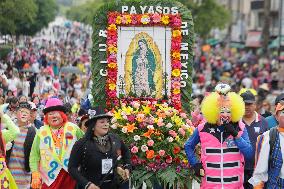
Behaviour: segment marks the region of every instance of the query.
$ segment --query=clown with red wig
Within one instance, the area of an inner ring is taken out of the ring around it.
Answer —
[[[30,166],[32,173],[32,182],[31,187],[35,189],[39,188],[46,189],[46,188],[53,189],[63,188],[66,189],[71,189],[75,188],[76,182],[71,177],[68,172],[68,165],[70,153],[73,146],[76,141],[83,136],[83,132],[81,131],[79,127],[74,124],[67,121],[67,117],[65,108],[60,100],[56,98],[51,98],[47,100],[44,110],[44,125],[38,131],[36,135],[33,143],[31,152],[30,157]]]

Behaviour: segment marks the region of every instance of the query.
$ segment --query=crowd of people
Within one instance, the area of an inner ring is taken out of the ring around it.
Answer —
[[[0,173],[1,187],[8,188],[86,188],[90,189],[129,188],[128,180],[130,176],[131,166],[129,149],[120,138],[109,133],[109,121],[111,116],[98,107],[87,109],[81,108],[92,84],[90,78],[90,66],[91,31],[90,27],[77,23],[66,22],[52,25],[33,38],[25,38],[20,46],[16,46],[0,64],[0,117],[1,121],[0,144]],[[284,96],[283,92],[284,80],[284,65],[278,62],[276,57],[260,58],[249,51],[224,48],[217,46],[209,52],[203,52],[195,51],[192,91],[194,109],[191,113],[191,120],[196,129],[192,135],[185,144],[185,151],[191,167],[196,175],[202,178],[201,188],[223,188],[238,189],[283,188],[284,184],[283,147],[282,143],[284,123]],[[201,159],[197,158],[195,149],[198,144],[201,148]],[[112,172],[113,168],[117,168],[117,172]]]

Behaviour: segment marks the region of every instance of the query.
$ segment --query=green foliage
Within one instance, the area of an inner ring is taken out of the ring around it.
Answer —
[[[12,1],[6,0],[0,3],[0,27],[1,25],[0,31],[2,34],[29,35],[33,35],[44,27],[48,26],[48,23],[52,21],[55,17],[58,9],[55,0],[16,0]]]
[[[13,46],[11,45],[1,45],[0,48],[0,60],[1,60],[7,57],[8,53],[12,51]]]
[[[200,35],[203,38],[207,38],[211,30],[215,28],[223,29],[230,21],[231,17],[230,13],[226,8],[222,6],[217,4],[215,0],[202,0],[201,4],[194,3],[193,0],[177,0],[182,3],[189,8],[192,12],[195,25],[195,29],[196,33]]]
[[[9,0],[5,0],[0,2],[0,32],[3,34],[15,34],[19,29],[19,27],[27,25],[34,22],[37,14],[38,8],[34,0],[12,0],[14,1]]]
[[[66,17],[71,20],[73,20],[87,24],[91,25],[93,21],[93,18],[97,9],[106,2],[103,0],[96,0],[94,1],[90,1],[84,4],[83,4],[76,6],[71,7],[66,13]]]
[[[25,23],[19,23],[18,26],[16,33],[18,35],[24,34],[27,35],[33,35],[35,34],[43,28],[47,26],[48,26],[49,22],[53,21],[56,15],[58,8],[56,4],[55,0],[35,0],[35,2],[38,8],[37,14],[33,22],[29,23],[23,22]]]

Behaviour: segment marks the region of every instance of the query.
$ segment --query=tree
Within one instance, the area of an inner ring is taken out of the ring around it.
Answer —
[[[35,34],[43,28],[47,26],[48,26],[49,23],[54,20],[58,10],[57,4],[56,4],[55,0],[35,0],[35,2],[38,8],[37,14],[34,20],[34,22],[30,23],[19,23],[19,26],[16,31],[16,35],[22,35],[20,34],[29,35],[33,35]]]
[[[93,20],[96,10],[102,5],[106,2],[110,2],[115,0],[94,0],[92,1],[91,1],[81,5],[71,7],[67,12],[66,15],[67,18],[71,20],[75,20],[86,24],[92,25]]]
[[[3,34],[15,34],[17,30],[18,26],[18,24],[23,24],[33,23],[35,20],[36,15],[38,10],[34,0],[12,0],[14,1],[8,0],[4,0],[0,2],[0,32]]]
[[[223,29],[229,22],[231,17],[229,11],[227,10],[222,6],[216,3],[215,0],[202,0],[201,3],[196,3],[192,0],[177,0],[182,3],[190,9],[192,13],[194,21],[195,27],[195,32],[201,37],[204,39],[208,38],[208,34],[209,35],[211,30],[215,28]]]

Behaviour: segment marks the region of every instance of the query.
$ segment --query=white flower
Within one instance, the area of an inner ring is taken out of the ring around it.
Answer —
[[[166,126],[167,128],[171,128],[173,125],[170,123],[169,122]]]
[[[123,117],[123,119],[127,120],[128,119],[126,115],[121,116]]]
[[[115,117],[114,116],[111,120],[111,123],[116,123],[117,121]]]
[[[142,24],[144,22],[145,23],[149,23],[150,22],[150,18],[148,17],[142,17],[141,20]]]
[[[116,124],[112,124],[111,127],[113,129],[117,129],[117,125]]]
[[[168,142],[173,142],[174,139],[171,137],[169,137],[167,138]]]
[[[154,126],[152,125],[148,125],[147,128],[150,129],[154,129]]]
[[[148,151],[148,147],[146,145],[142,145],[141,148],[142,151],[144,152]]]
[[[134,137],[134,141],[136,141],[140,140],[140,136],[136,135]]]
[[[124,127],[121,129],[123,133],[127,133],[127,129],[128,128]]]

